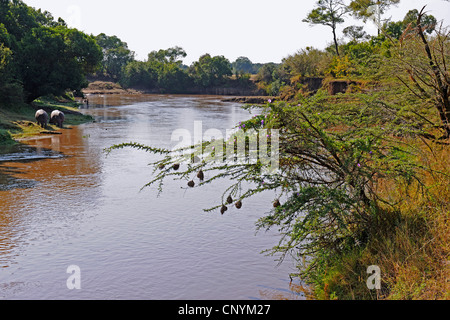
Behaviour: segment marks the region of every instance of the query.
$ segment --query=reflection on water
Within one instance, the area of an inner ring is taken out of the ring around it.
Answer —
[[[56,159],[64,156],[55,150],[42,148],[39,144],[35,147],[31,147],[24,145],[20,144],[5,148],[9,151],[5,152],[5,150],[0,151],[0,163],[9,162],[29,161],[33,161],[51,158]]]
[[[17,150],[4,150],[0,155],[0,264],[0,298],[13,299],[244,299],[303,298],[302,294],[293,290],[288,274],[295,271],[293,263],[287,262],[278,268],[276,261],[259,253],[277,244],[278,236],[272,233],[255,235],[255,221],[269,210],[274,195],[261,195],[245,203],[240,212],[230,210],[224,217],[218,213],[204,213],[203,209],[216,205],[227,185],[227,180],[201,189],[185,190],[179,181],[167,181],[164,193],[158,198],[155,187],[139,192],[141,187],[151,179],[151,170],[147,165],[156,159],[153,155],[133,150],[120,150],[107,157],[102,150],[114,144],[132,141],[165,148],[172,146],[171,135],[174,130],[181,128],[193,130],[194,121],[203,121],[204,131],[213,128],[224,130],[234,127],[239,121],[252,116],[238,105],[221,103],[216,97],[150,96],[98,96],[90,97],[90,108],[82,110],[95,118],[96,122],[65,129],[62,135],[46,136],[26,141]],[[71,291],[65,286],[68,276],[66,272],[68,265],[78,265],[82,273],[82,290]]]
[[[36,147],[33,147],[22,144],[4,147],[0,151],[0,164],[11,163],[29,163],[46,159],[60,159],[65,156],[56,150],[42,148],[41,144],[38,143]],[[19,189],[31,188],[35,187],[38,182],[36,180],[17,178],[22,173],[23,173],[18,165],[11,166],[1,165],[0,168],[0,191]]]

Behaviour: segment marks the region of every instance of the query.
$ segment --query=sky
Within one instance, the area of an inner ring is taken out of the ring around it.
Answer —
[[[26,4],[35,8],[50,11],[55,18],[62,17],[70,26],[90,34],[97,35],[101,33],[118,36],[121,40],[127,43],[129,48],[136,53],[136,59],[145,60],[149,52],[176,46],[182,47],[188,55],[184,60],[185,65],[189,65],[207,52],[213,56],[223,55],[232,62],[241,56],[247,57],[254,63],[280,62],[285,58],[307,47],[322,49],[331,44],[332,38],[331,28],[326,26],[312,26],[302,21],[315,6],[316,0],[139,0],[57,0],[23,0]],[[396,21],[401,20],[410,9],[420,9],[426,4],[428,13],[433,15],[446,26],[450,25],[450,3],[443,0],[402,0],[397,7],[393,7],[383,16]],[[362,21],[347,18],[340,30],[349,25],[364,25]],[[365,30],[370,34],[377,34],[376,26],[371,22],[367,22]]]

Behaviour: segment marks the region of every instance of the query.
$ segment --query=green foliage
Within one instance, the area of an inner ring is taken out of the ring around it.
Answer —
[[[74,29],[68,29],[63,20],[54,21],[50,13],[34,9],[19,1],[2,1],[0,5],[0,39],[12,52],[12,58],[9,63],[8,76],[9,88],[18,88],[20,83],[23,88],[26,102],[31,102],[40,96],[50,94],[60,95],[67,90],[79,90],[87,85],[85,75],[96,70],[102,58],[102,53],[93,37]]]
[[[15,143],[10,134],[9,131],[2,129],[0,129],[0,146],[9,145],[10,145]]]
[[[11,50],[9,48],[5,47],[3,43],[0,43],[0,79],[2,79],[2,76],[5,77],[5,70],[10,62],[10,61],[12,54]],[[4,80],[1,82],[4,83]]]
[[[156,176],[147,186],[159,183],[161,188],[165,178],[174,178],[189,181],[199,170],[215,173],[213,177],[200,183],[200,187],[226,177],[233,183],[224,191],[223,200],[229,195],[241,201],[267,190],[276,191],[282,204],[258,222],[258,229],[270,229],[276,227],[283,237],[270,253],[283,255],[294,252],[305,257],[322,250],[342,250],[350,243],[365,243],[379,212],[377,208],[378,197],[374,189],[380,179],[409,180],[417,179],[416,152],[410,145],[400,143],[391,138],[391,133],[405,134],[408,130],[408,121],[392,121],[391,115],[394,110],[376,98],[370,99],[363,98],[353,105],[330,104],[326,96],[318,95],[302,101],[301,105],[281,103],[267,105],[265,113],[239,125],[246,130],[255,129],[282,130],[279,144],[280,168],[276,175],[264,174],[261,162],[223,163],[220,158],[213,161],[185,162],[186,170],[175,171],[171,168],[177,163],[183,163],[179,153],[133,144],[124,144],[110,149],[130,147],[166,155],[161,161],[154,163]],[[192,148],[202,151],[203,159],[213,159],[212,153],[223,145],[229,145],[233,141],[219,141],[214,143],[215,149],[211,149],[211,142],[205,142]],[[210,211],[227,204],[223,201]],[[395,118],[403,117],[394,111]],[[347,130],[338,130],[343,126]]]
[[[181,59],[187,56],[186,52],[180,47],[176,47],[165,50],[154,51],[149,53],[147,61],[143,62],[137,61],[132,61],[125,66],[121,83],[126,87],[135,87],[145,89],[153,89],[161,92],[176,93],[184,93],[197,88],[210,88],[228,85],[229,80],[232,75],[232,66],[228,59],[222,56],[217,56],[213,57],[208,54],[201,56],[199,60],[195,62],[189,67],[184,66]],[[244,87],[248,86],[250,82],[250,78],[243,75],[237,78],[234,84]]]
[[[154,51],[149,53],[147,61],[130,61],[124,68],[121,80],[121,84],[126,87],[132,87],[145,89],[149,90],[154,89],[164,92],[180,93],[184,91],[189,84],[188,76],[182,65],[182,58],[186,57],[186,53],[181,47],[174,47],[164,50]]]
[[[170,64],[172,63],[181,66],[182,62],[181,58],[185,58],[188,54],[182,48],[178,47],[175,47],[165,50],[154,51],[148,54],[148,61],[151,63]]]
[[[161,65],[163,66],[158,69],[159,73],[158,80],[158,86],[163,92],[180,93],[184,92],[187,86],[189,81],[188,76],[185,71],[182,70],[179,65],[172,63]]]
[[[342,1],[338,0],[318,0],[316,4],[316,8],[311,11],[308,15],[303,21],[311,24],[312,25],[323,25],[328,26],[332,28],[334,44],[335,44],[336,54],[339,56],[338,40],[337,39],[336,29],[338,25],[344,22],[344,16],[348,13],[349,9]]]
[[[370,19],[376,23],[378,27],[378,34],[381,34],[381,31],[383,23],[382,15],[388,10],[388,8],[399,3],[401,0],[352,0],[349,5],[349,9],[353,12],[353,14],[356,18],[363,19],[365,23]]]
[[[348,56],[346,55],[342,57],[333,57],[332,61],[326,71],[326,73],[331,75],[332,77],[337,78],[345,78],[349,76],[353,73],[354,69],[353,70],[353,65]]]
[[[353,13],[357,18],[361,18],[366,21],[368,18],[372,17],[375,13],[374,7],[377,6],[380,14],[384,14],[388,9],[390,7],[399,3],[401,0],[352,0],[349,6]]]
[[[324,51],[309,47],[305,48],[293,55],[288,56],[287,58],[283,59],[283,68],[292,76],[312,77],[323,76],[327,67],[330,62],[331,58],[330,54]]]
[[[336,25],[344,22],[343,16],[347,13],[347,9],[344,4],[340,1],[330,0],[319,0],[316,4],[316,8],[309,13],[307,18],[302,21],[307,22],[313,24],[320,24],[332,27],[336,27]]]
[[[352,41],[355,42],[359,42],[357,41],[367,39],[369,38],[366,32],[363,29],[365,28],[362,26],[348,26],[350,27],[346,27],[343,31],[343,34]]]
[[[432,34],[433,32],[436,28],[437,23],[437,19],[433,16],[424,14],[421,18],[421,26],[425,29],[424,31],[429,34]],[[410,28],[414,28],[417,27],[417,24],[419,16],[419,12],[417,9],[413,9],[408,12],[402,22],[405,30],[409,25]]]
[[[249,58],[245,57],[238,57],[235,62],[232,63],[232,67],[234,74],[238,75],[249,74],[255,74],[260,70],[256,70],[258,69]]]
[[[155,88],[158,80],[158,76],[155,70],[151,69],[148,63],[140,61],[132,61],[125,66],[121,79],[122,86],[126,87],[143,88],[148,89]]]
[[[383,28],[385,33],[390,36],[398,40],[403,36],[405,31],[409,30],[409,34],[415,28],[417,27],[417,23],[419,15],[419,11],[417,9],[413,9],[408,12],[405,17],[404,20],[395,22],[389,22],[384,24]],[[422,20],[422,26],[427,34],[431,34],[436,30],[437,21],[435,17],[431,15],[423,15]]]
[[[156,75],[156,87],[162,91],[181,92],[183,91],[186,85],[186,73],[181,69],[182,61],[180,59],[187,56],[186,52],[180,47],[176,47],[165,50],[153,51],[148,56],[147,64],[150,74]]]
[[[126,65],[134,60],[134,53],[129,49],[127,44],[121,40],[116,36],[107,36],[104,32],[95,37],[97,43],[102,49],[103,53],[102,70],[101,68],[102,73],[117,81],[122,77],[124,69]]]
[[[277,70],[280,66],[274,63],[269,63],[262,66],[257,75],[257,80],[261,82],[264,82],[269,83],[275,80],[276,80],[276,74]]]
[[[68,89],[79,90],[87,86],[85,75],[96,70],[101,60],[102,55],[100,49],[93,38],[84,34],[77,30],[60,27],[54,28],[42,27],[34,29],[20,40],[20,45],[21,49],[18,53],[19,71],[26,95],[26,101],[31,102],[37,98],[48,94],[61,95]]]
[[[213,57],[208,54],[204,54],[206,55],[201,56],[198,62],[194,62],[189,69],[189,73],[195,84],[204,87],[208,87],[217,86],[223,84],[226,78],[231,76],[232,74],[231,64],[229,60],[222,56]]]

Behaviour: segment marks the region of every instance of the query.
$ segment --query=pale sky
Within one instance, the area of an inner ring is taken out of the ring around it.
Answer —
[[[70,27],[75,27],[89,34],[97,35],[101,33],[117,36],[128,44],[129,48],[135,52],[137,60],[145,60],[149,52],[176,46],[182,47],[188,55],[184,63],[189,65],[203,54],[223,55],[232,62],[240,56],[246,56],[255,63],[281,62],[282,59],[308,46],[322,49],[332,42],[331,28],[324,26],[311,27],[302,21],[315,6],[316,0],[158,0],[120,0],[24,0],[25,4],[51,12],[55,18],[62,17]],[[401,20],[410,9],[420,9],[427,4],[427,10],[446,26],[450,25],[450,3],[443,0],[401,0],[399,7],[394,7],[384,16],[395,21]],[[350,25],[363,25],[361,21],[353,21],[349,17],[340,29]],[[366,31],[376,35],[376,27],[369,21],[366,25]]]

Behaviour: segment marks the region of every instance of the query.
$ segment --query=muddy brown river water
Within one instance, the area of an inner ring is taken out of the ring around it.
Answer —
[[[152,171],[148,164],[158,158],[145,152],[126,149],[114,152],[107,157],[103,150],[115,144],[132,141],[165,148],[172,146],[171,135],[177,129],[193,130],[194,121],[202,121],[204,130],[213,128],[225,131],[251,115],[237,104],[220,102],[220,97],[136,95],[132,96],[90,96],[90,108],[81,111],[93,116],[96,122],[63,129],[61,135],[43,136],[25,141],[20,145],[12,148],[0,147],[0,299],[133,299],[144,300],[213,299],[304,299],[290,282],[289,273],[296,271],[294,262],[287,260],[279,266],[275,257],[268,257],[260,252],[277,244],[277,233],[256,233],[255,222],[270,209],[274,194],[265,194],[246,202],[242,210],[231,209],[223,216],[218,212],[206,213],[202,210],[217,204],[226,185],[223,181],[208,187],[186,190],[180,181],[167,181],[162,195],[158,198],[156,188],[139,189],[152,178]],[[72,264],[79,267],[78,281],[80,289],[69,290],[67,281],[72,274],[66,271]]]

